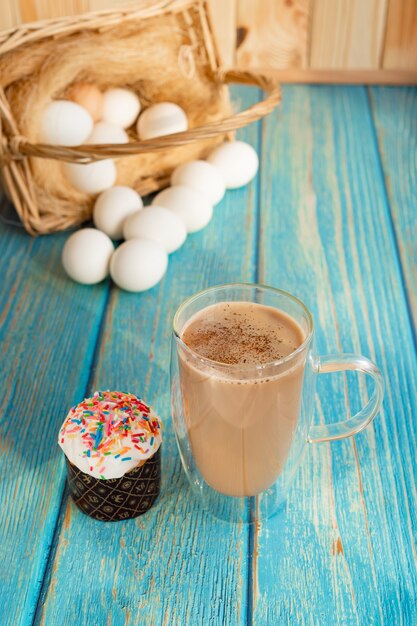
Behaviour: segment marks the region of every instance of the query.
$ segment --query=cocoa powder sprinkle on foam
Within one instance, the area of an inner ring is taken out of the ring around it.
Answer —
[[[272,308],[250,303],[231,303],[226,305],[217,305],[210,307],[196,316],[186,328],[182,336],[183,342],[199,355],[208,359],[230,365],[241,365],[262,364],[277,360],[289,355],[303,342],[302,330],[295,321]]]

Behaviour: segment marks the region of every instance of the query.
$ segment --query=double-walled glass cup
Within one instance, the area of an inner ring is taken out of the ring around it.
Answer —
[[[307,444],[340,439],[356,434],[370,423],[380,408],[384,390],[383,379],[377,366],[365,357],[351,354],[317,355],[314,348],[314,326],[311,314],[301,301],[284,291],[259,285],[231,284],[207,289],[186,300],[179,308],[174,318],[171,357],[171,402],[173,422],[182,464],[194,492],[205,509],[224,520],[249,523],[270,517],[277,512],[285,497]],[[284,358],[265,364],[225,364],[202,357],[182,341],[183,330],[193,316],[216,303],[250,302],[272,307],[292,318],[302,328],[304,340],[296,350]],[[354,416],[333,424],[312,425],[316,379],[319,373],[353,370],[368,374],[374,381],[374,390],[367,404]]]

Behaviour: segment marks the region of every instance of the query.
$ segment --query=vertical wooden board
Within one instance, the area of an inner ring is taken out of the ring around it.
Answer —
[[[22,20],[20,15],[19,6],[14,0],[3,0],[0,7],[0,30],[12,28],[17,25],[21,23]]]
[[[358,352],[372,357],[380,366],[388,384],[383,409],[371,427],[354,439],[309,447],[283,511],[277,517],[260,526],[253,539],[253,588],[254,624],[276,623],[407,624],[417,621],[415,526],[417,511],[415,455],[417,447],[412,421],[417,409],[415,393],[417,364],[389,216],[366,91],[359,88],[286,88],[281,112],[270,117],[264,125],[262,159],[265,164],[261,180],[261,280],[299,295],[314,313],[319,352]],[[349,409],[352,413],[368,398],[365,381],[339,375],[319,377],[315,416],[319,421],[341,420]]]
[[[77,0],[66,0],[64,7],[60,2],[54,2],[51,0],[2,0],[0,8],[0,30],[4,30],[18,26],[24,23],[30,23],[42,19],[51,18],[64,15],[73,15],[77,13]]]
[[[209,0],[209,9],[216,39],[221,57],[223,66],[235,66],[236,39],[237,0],[228,0],[228,3],[223,0]]]
[[[54,0],[20,0],[21,6],[21,10],[23,21],[29,21],[25,16],[24,11],[29,12],[36,13],[36,19],[41,19],[60,18],[58,17],[77,15],[87,11],[94,10],[92,6],[93,0],[61,0],[57,2]],[[102,8],[109,8],[109,2]],[[113,0],[112,5],[116,4]]]
[[[351,0],[347,3],[343,0],[314,0],[312,20],[310,58],[309,67],[316,69],[379,69],[382,50],[386,16],[386,4],[388,0]]]
[[[167,274],[160,286],[144,294],[127,294],[113,289],[91,392],[96,387],[123,389],[142,394],[164,418],[163,473],[164,477],[162,495],[153,509],[143,517],[125,523],[101,524],[83,516],[69,500],[63,509],[61,531],[49,565],[36,623],[72,625],[78,622],[92,623],[184,626],[188,624],[246,624],[247,603],[248,528],[220,522],[200,511],[192,497],[181,468],[171,425],[169,395],[169,358],[171,327],[174,312],[184,298],[208,285],[240,280],[254,280],[253,268],[256,253],[257,211],[258,197],[256,181],[248,187],[227,194],[223,202],[216,207],[212,222],[204,231],[190,236],[182,249],[172,255]],[[259,129],[254,125],[239,134],[257,147]],[[253,103],[256,97],[246,91],[238,91],[245,105]]]
[[[382,65],[384,69],[408,69],[415,70],[417,66],[417,3],[413,0],[388,0],[388,5],[387,22],[383,53],[383,60]]]
[[[308,45],[309,15],[311,0],[264,0],[256,2],[252,0],[239,0],[238,5],[237,30],[237,63],[239,67],[256,67],[282,69],[306,67],[308,58]]]
[[[141,3],[144,6],[151,4],[148,0],[78,0],[78,5],[82,4],[82,8],[79,8],[77,12],[79,13],[87,11],[91,11],[112,10],[117,9],[139,7]],[[71,0],[76,2],[77,0]]]
[[[408,298],[414,323],[414,329],[417,334],[417,208],[416,204],[417,188],[416,156],[417,152],[417,88],[372,88],[369,93],[378,140],[383,172],[403,271]]]
[[[69,407],[85,390],[108,288],[106,284],[90,288],[76,285],[65,276],[60,263],[60,255],[65,235],[32,239],[21,230],[0,224],[0,239],[2,288],[0,292],[0,341],[3,358],[0,362],[1,397],[0,403],[0,560],[2,565],[0,573],[0,622],[6,625],[30,624],[34,615],[58,515],[64,483],[64,468],[57,444],[57,433]]]
[[[19,0],[13,3],[19,7],[20,15],[20,22],[26,23],[36,21],[38,18],[39,13],[38,11],[37,0]]]

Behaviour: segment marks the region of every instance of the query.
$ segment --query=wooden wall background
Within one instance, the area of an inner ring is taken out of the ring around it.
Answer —
[[[417,83],[417,0],[209,0],[223,61],[227,65],[236,65],[241,68],[254,67],[276,72],[284,82],[360,82]],[[78,14],[82,12],[130,6],[140,3],[142,0],[0,0],[0,30],[40,19]]]

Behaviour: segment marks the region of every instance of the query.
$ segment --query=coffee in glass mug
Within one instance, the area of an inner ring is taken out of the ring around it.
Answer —
[[[377,367],[365,357],[354,355],[317,355],[314,346],[314,326],[311,314],[302,302],[284,291],[258,285],[232,284],[208,289],[190,298],[177,311],[174,321],[171,361],[171,400],[173,421],[182,463],[193,489],[205,507],[219,517],[236,521],[251,521],[270,516],[279,509],[298,466],[306,443],[332,440],[353,435],[369,424],[379,409],[383,395],[383,380]],[[374,393],[363,409],[355,416],[334,424],[312,425],[316,375],[320,373],[350,369],[370,374],[375,383]]]

